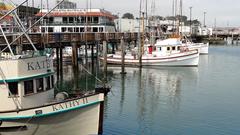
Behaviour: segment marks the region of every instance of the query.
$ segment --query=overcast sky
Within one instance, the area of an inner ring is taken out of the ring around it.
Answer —
[[[216,25],[219,26],[240,26],[240,9],[239,4],[240,6],[240,1],[238,0],[182,0],[183,2],[183,14],[189,17],[190,11],[189,7],[192,7],[192,17],[193,19],[197,19],[202,22],[203,22],[204,18],[204,12],[206,12],[206,24],[211,27],[214,26],[215,18],[216,20]],[[113,13],[114,14],[120,13],[120,16],[121,15],[127,12],[132,13],[133,13],[136,18],[138,16],[140,4],[140,0],[91,0],[92,6],[92,8],[103,8]],[[155,0],[155,14],[158,15],[163,16],[167,16],[172,15],[172,1],[174,0]],[[88,0],[69,0],[77,3],[78,8],[86,8],[86,2]],[[152,0],[147,0],[148,2],[148,10],[149,8],[148,14],[150,14]],[[50,4],[50,6],[52,6],[56,3],[55,0],[48,0]],[[40,5],[40,0],[35,0],[35,6]],[[24,0],[13,0],[18,2],[19,3]],[[47,0],[42,1],[46,3]]]

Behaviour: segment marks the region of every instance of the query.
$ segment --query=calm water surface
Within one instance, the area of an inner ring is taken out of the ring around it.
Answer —
[[[140,70],[137,68],[126,68],[127,73],[124,77],[120,73],[121,68],[115,67],[108,67],[110,74],[109,79],[112,86],[112,93],[110,93],[106,99],[105,105],[104,124],[104,135],[157,135],[161,134],[166,135],[240,135],[240,109],[239,105],[240,101],[240,46],[211,46],[209,50],[209,55],[201,55],[199,67],[180,67],[150,68],[144,68]]]

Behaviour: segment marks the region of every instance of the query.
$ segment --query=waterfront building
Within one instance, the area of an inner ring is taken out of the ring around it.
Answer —
[[[83,32],[116,32],[115,27],[114,20],[115,16],[111,14],[112,13],[103,9],[56,9],[53,11],[46,17],[44,19],[40,24],[40,26],[38,32],[78,32],[76,33]],[[39,11],[36,15],[37,18],[39,18],[49,11],[46,9],[44,9]]]

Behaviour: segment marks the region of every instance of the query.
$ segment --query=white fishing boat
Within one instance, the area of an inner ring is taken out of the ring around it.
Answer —
[[[26,48],[20,45],[12,46],[7,39],[6,36],[1,27],[0,29],[6,41],[7,46],[0,53],[0,100],[1,98],[0,107],[0,134],[3,135],[27,135],[31,134],[38,135],[42,135],[46,134],[51,135],[64,135],[68,134],[75,135],[98,134],[102,132],[103,110],[104,94],[93,91],[88,93],[71,95],[65,92],[61,92],[56,94],[54,92],[55,83],[52,57],[43,52],[38,51],[29,38],[26,29],[20,24],[21,20],[17,22],[22,31],[22,35],[26,36],[33,48],[32,49]],[[18,19],[15,10],[13,9],[10,13],[14,14],[17,21]],[[100,87],[98,90],[102,90]]]
[[[198,66],[199,60],[199,51],[197,50],[190,50],[183,46],[181,40],[177,38],[167,38],[169,39],[162,40],[158,40],[153,46],[149,44],[144,46],[144,52],[142,56],[142,66]],[[126,53],[124,61],[125,65],[139,65],[139,59],[137,53],[133,49],[130,53]],[[107,59],[107,63],[112,64],[122,64],[122,56],[119,52],[115,54],[108,54]],[[103,56],[99,59],[104,60]]]

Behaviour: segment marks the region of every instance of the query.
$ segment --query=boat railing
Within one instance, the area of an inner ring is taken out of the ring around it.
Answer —
[[[40,50],[38,51],[28,50],[26,51],[22,51],[22,53],[17,55],[11,55],[11,53],[9,52],[4,52],[0,53],[0,60],[14,60],[19,59],[30,58],[44,56],[50,56],[50,53],[46,51]]]

